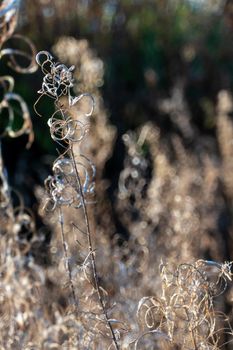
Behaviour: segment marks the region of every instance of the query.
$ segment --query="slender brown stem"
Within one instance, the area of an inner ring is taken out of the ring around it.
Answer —
[[[72,271],[68,255],[67,243],[66,242],[64,230],[64,218],[62,209],[60,206],[59,211],[59,218],[61,230],[61,235],[63,248],[65,259],[65,267],[68,273],[70,286],[73,300],[75,306],[77,307],[78,303],[76,296],[75,290],[72,278]]]
[[[105,319],[110,331],[114,345],[115,345],[115,349],[119,350],[119,348],[114,331],[113,330],[111,323],[109,320],[108,314],[102,297],[99,283],[95,258],[95,254],[93,249],[92,238],[88,214],[83,192],[81,181],[79,173],[75,160],[72,143],[70,143],[70,153],[73,163],[78,186],[78,193],[80,194],[81,202],[83,210],[85,223],[87,231],[88,247],[90,255],[91,262],[93,274],[94,279],[95,287],[98,297]]]
[[[191,329],[191,336],[193,344],[195,350],[198,350],[196,341],[193,326]],[[188,312],[186,308],[185,307],[185,312],[187,316],[188,320],[189,323],[190,321],[190,320]]]

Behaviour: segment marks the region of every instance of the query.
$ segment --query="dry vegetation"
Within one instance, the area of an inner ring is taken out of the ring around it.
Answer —
[[[59,145],[59,155],[51,166],[52,175],[45,181],[45,188],[38,187],[34,190],[42,205],[39,213],[43,221],[52,231],[52,237],[49,247],[43,247],[43,237],[37,231],[33,212],[24,206],[22,195],[9,187],[4,161],[0,155],[0,230],[1,236],[0,263],[0,350],[81,349],[116,349],[203,350],[232,349],[232,280],[231,263],[224,262],[232,246],[232,234],[227,235],[228,241],[215,222],[224,208],[225,200],[233,201],[232,163],[233,145],[233,126],[228,114],[232,111],[232,96],[227,90],[220,93],[215,113],[219,148],[218,152],[208,138],[203,139],[190,121],[188,108],[185,104],[180,84],[176,86],[170,99],[161,100],[160,107],[162,112],[172,114],[181,134],[192,135],[196,140],[194,148],[187,151],[180,136],[171,137],[171,144],[152,123],[146,123],[136,131],[128,131],[123,137],[125,152],[124,165],[118,179],[118,189],[113,198],[108,197],[109,184],[103,175],[105,164],[111,156],[116,132],[109,123],[99,87],[103,84],[104,64],[90,47],[88,41],[63,36],[54,46],[53,51],[62,63],[58,63],[49,52],[38,52],[36,60],[43,73],[41,89],[35,107],[38,115],[41,99],[48,98],[48,103],[54,104],[54,113],[40,122],[50,129],[51,138]],[[0,80],[2,95],[0,106],[2,117],[8,118],[1,137],[17,137],[25,133],[28,137],[27,148],[33,141],[32,124],[26,104],[22,98],[13,92],[14,82],[10,76],[2,76]],[[17,20],[17,1],[3,1],[0,8],[1,26],[1,57],[8,56],[10,67],[23,73],[36,71],[35,51],[32,44],[23,37],[15,36],[27,45],[28,51],[9,48],[9,39],[13,34]],[[15,129],[14,123],[15,113],[14,102],[18,103],[22,119],[21,128]],[[32,246],[39,256],[44,248],[47,253],[47,263],[43,264],[31,254]],[[16,61],[18,56],[30,62],[26,68]]]

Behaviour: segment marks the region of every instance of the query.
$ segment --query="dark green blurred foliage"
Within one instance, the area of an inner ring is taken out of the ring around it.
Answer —
[[[160,0],[154,1],[138,0],[78,1],[48,0],[34,2],[25,0],[22,7],[22,31],[30,35],[31,39],[36,43],[39,49],[49,49],[61,35],[71,35],[78,39],[83,38],[89,39],[91,46],[95,48],[98,54],[104,60],[106,73],[104,89],[105,104],[109,106],[111,121],[117,125],[120,134],[129,128],[134,128],[150,119],[166,130],[174,130],[172,119],[167,116],[163,116],[158,110],[158,99],[169,96],[173,87],[178,81],[182,83],[183,91],[190,108],[194,124],[203,132],[214,131],[215,123],[209,109],[213,111],[216,100],[216,95],[220,89],[232,89],[233,63],[231,8],[231,4],[224,1],[188,1]]]

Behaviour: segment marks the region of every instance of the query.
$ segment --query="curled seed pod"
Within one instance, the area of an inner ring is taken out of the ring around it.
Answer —
[[[2,99],[0,103],[0,112],[7,109],[8,117],[8,124],[4,130],[1,136],[7,135],[14,138],[25,134],[29,134],[29,139],[26,147],[29,148],[34,140],[34,135],[30,116],[28,108],[24,100],[17,94],[13,93],[14,83],[14,79],[9,76],[0,77],[0,85],[3,91]],[[0,52],[0,58],[4,56],[9,56],[9,60],[8,65],[12,68],[18,72],[23,73],[32,73],[37,69],[34,58],[35,54],[35,49],[32,43],[27,39],[20,35],[15,35],[13,38],[24,42],[28,45],[31,52],[29,53],[21,50],[8,48],[3,48]],[[12,102],[18,104],[23,120],[23,122],[20,127],[15,129],[15,119],[16,115],[15,110],[12,106]],[[7,2],[3,2],[2,6],[5,4],[6,7],[0,7],[0,18],[1,16],[1,9],[4,9],[5,16],[9,16],[7,11],[13,11],[18,2],[8,2],[7,6]],[[17,61],[15,56],[21,56],[29,60],[28,66],[24,69]]]
[[[206,280],[208,280],[209,286],[209,293],[216,297],[224,293],[227,287],[227,281],[231,281],[232,279],[232,273],[231,271],[232,267],[232,263],[228,262],[221,264],[214,261],[204,260],[198,260],[195,264],[195,265],[199,271],[200,269],[205,276],[206,276]]]
[[[84,124],[84,123],[78,120],[74,120],[73,118],[69,117],[66,116],[62,110],[58,110],[49,118],[48,123],[49,128],[50,126],[50,133],[53,140],[59,143],[62,141],[64,141],[68,143],[71,142],[81,142],[83,139],[88,129],[88,124]]]
[[[32,42],[27,38],[21,35],[17,34],[16,34],[10,38],[12,39],[16,39],[17,42],[25,43],[28,49],[27,51],[25,50],[13,48],[3,48],[0,53],[0,57],[7,56],[9,57],[9,60],[8,65],[14,70],[19,73],[34,73],[37,69],[35,58],[36,49]],[[22,58],[22,57],[28,62],[26,67],[24,67],[18,62],[16,58],[17,56]]]
[[[54,174],[59,174],[65,177],[69,176],[70,175],[74,175],[74,166],[72,161],[70,158],[66,158],[63,157],[56,159],[53,165],[53,170]]]
[[[41,51],[36,54],[36,60],[37,64],[41,67],[43,73],[46,74],[48,73],[48,71],[44,69],[44,65],[47,63],[51,64],[52,60],[53,60],[53,56],[47,51]],[[45,56],[45,57],[42,61],[42,57]]]
[[[50,133],[52,138],[57,142],[63,141],[67,139],[67,135],[68,131],[66,129],[65,131],[65,126],[67,117],[62,109],[58,109],[58,110],[54,112],[52,116],[49,118],[47,123],[50,129]]]
[[[78,120],[74,120],[71,118],[69,118],[66,122],[65,128],[67,129],[67,137],[68,141],[73,142],[81,142],[83,139],[86,133],[89,128],[89,124],[85,124]]]
[[[73,201],[73,198],[68,195],[67,194],[67,186],[68,186],[67,182],[62,179],[63,178],[58,175],[53,175],[55,176],[49,176],[46,180],[46,186],[48,190],[48,193],[52,201],[55,205],[55,206],[60,205],[71,205]]]
[[[41,69],[44,74],[44,76],[41,90],[38,91],[38,93],[47,95],[57,100],[57,99],[63,95],[70,95],[70,90],[73,86],[73,75],[72,73],[75,67],[73,65],[69,68],[63,64],[59,63],[54,63],[52,55],[46,51],[40,51],[36,56],[36,61],[41,68]]]
[[[27,148],[29,148],[34,140],[34,136],[32,124],[28,108],[24,100],[17,94],[11,92],[7,92],[9,93],[6,93],[3,100],[0,104],[0,113],[3,109],[7,109],[8,113],[8,118],[9,120],[8,125],[2,136],[6,134],[13,138],[19,137],[20,136],[24,134],[28,134],[29,135],[29,139],[27,144]],[[10,103],[12,101],[17,102],[19,105],[21,113],[23,119],[23,123],[21,127],[17,130],[14,130],[13,123],[14,125],[15,114],[14,110]]]
[[[47,201],[46,209],[50,208],[53,210],[60,205],[65,205],[72,206],[79,209],[82,205],[82,200],[81,195],[77,181],[76,169],[79,168],[79,175],[82,188],[82,192],[86,203],[89,203],[94,193],[94,188],[95,168],[93,164],[83,155],[79,155],[78,159],[75,159],[75,165],[73,160],[65,157],[61,157],[56,160],[53,165],[53,169],[54,175],[47,178],[45,185],[49,198]]]
[[[44,75],[43,79],[42,88],[38,92],[39,94],[48,96],[55,99],[57,101],[62,96],[68,96],[68,101],[69,107],[73,107],[84,98],[89,99],[91,103],[90,110],[84,114],[87,117],[93,114],[94,107],[94,100],[91,94],[85,93],[79,95],[74,97],[71,94],[71,89],[74,85],[73,72],[75,68],[74,66],[69,67],[69,68],[65,65],[58,62],[55,64],[53,56],[49,52],[45,51],[40,51],[36,56],[36,61],[41,68]],[[36,105],[39,99],[35,104]]]
[[[163,306],[161,302],[158,298],[152,297],[144,297],[138,302],[137,315],[136,313],[138,320],[141,324],[145,324],[147,328],[151,329],[152,328],[159,328],[163,320]]]
[[[177,269],[177,285],[178,285],[184,288],[192,288],[193,286],[192,282],[198,280],[200,280],[200,282],[206,284],[206,286],[208,286],[208,282],[205,276],[201,270],[190,264],[180,264],[178,268]]]

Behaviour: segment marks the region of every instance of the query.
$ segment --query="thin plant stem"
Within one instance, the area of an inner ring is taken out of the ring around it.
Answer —
[[[64,226],[64,217],[62,209],[62,207],[59,207],[59,219],[61,230],[61,236],[63,248],[65,259],[65,267],[67,271],[69,277],[69,281],[72,295],[72,297],[74,304],[77,308],[78,305],[78,302],[76,296],[75,290],[72,278],[72,271],[68,255],[68,250],[66,241],[65,237]]]
[[[98,277],[94,251],[92,241],[92,236],[91,234],[89,218],[82,188],[81,180],[80,177],[75,160],[74,152],[72,143],[70,141],[70,152],[71,158],[73,162],[76,178],[77,179],[78,189],[80,195],[82,207],[83,209],[84,217],[87,233],[88,246],[91,262],[93,274],[94,279],[95,287],[101,307],[107,324],[109,328],[115,348],[115,349],[119,350],[119,347],[117,342],[116,337],[114,332],[110,321],[108,315],[101,293]]]
[[[198,350],[197,344],[196,341],[193,327],[191,327],[191,336],[194,348],[194,350]],[[185,312],[187,316],[188,320],[189,323],[190,321],[190,320],[187,309],[185,307]]]

